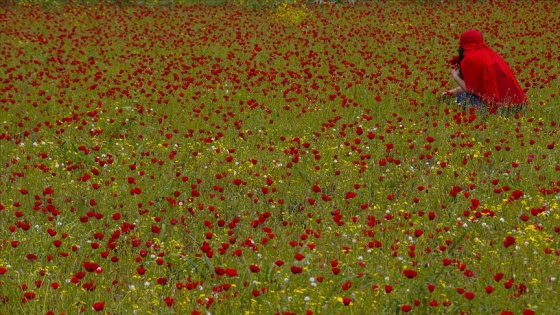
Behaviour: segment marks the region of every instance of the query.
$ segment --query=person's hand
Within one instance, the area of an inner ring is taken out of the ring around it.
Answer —
[[[460,72],[459,69],[455,68],[451,69],[451,74],[454,78],[458,77]]]
[[[446,100],[447,99],[453,96],[454,96],[454,92],[452,91],[446,91],[442,93],[438,99],[440,101]]]
[[[453,96],[454,96],[454,92],[452,91],[448,91],[444,92],[440,95],[443,97],[450,96],[448,97]]]

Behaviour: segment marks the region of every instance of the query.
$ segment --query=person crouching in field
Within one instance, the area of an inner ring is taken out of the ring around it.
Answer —
[[[474,107],[484,112],[494,113],[501,112],[517,112],[527,104],[527,97],[521,88],[508,64],[483,41],[483,36],[478,30],[468,30],[461,35],[458,50],[459,56],[453,60],[457,63],[451,71],[452,76],[459,86],[454,89],[444,92],[442,96],[456,96],[458,105],[464,110],[468,107]]]

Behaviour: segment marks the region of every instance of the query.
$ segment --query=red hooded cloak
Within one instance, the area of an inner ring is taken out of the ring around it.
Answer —
[[[469,30],[462,34],[459,45],[464,48],[464,57],[460,65],[467,92],[472,93],[480,97],[489,105],[490,109],[494,109],[498,106],[512,106],[523,105],[527,103],[527,99],[525,94],[521,88],[508,64],[496,53],[484,43],[482,34],[478,31],[474,30]]]

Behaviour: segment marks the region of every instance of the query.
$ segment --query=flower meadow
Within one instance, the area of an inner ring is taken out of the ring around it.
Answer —
[[[559,314],[560,229],[559,80],[559,1],[386,1],[352,4],[307,4],[296,2],[259,10],[236,4],[155,6],[70,3],[58,6],[13,5],[0,7],[0,152],[0,314]],[[458,36],[467,29],[480,29],[489,45],[508,61],[531,102],[523,111],[484,115],[438,98],[441,93],[453,87],[449,62],[457,53]]]

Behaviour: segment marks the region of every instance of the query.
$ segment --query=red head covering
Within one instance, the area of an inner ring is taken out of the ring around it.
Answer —
[[[461,35],[459,45],[463,47],[469,45],[484,44],[483,36],[479,31],[475,30],[468,30]]]
[[[476,30],[469,30],[462,34],[460,40],[459,44],[464,50],[464,58],[461,62],[461,72],[468,92],[472,93],[482,98],[492,107],[501,106],[512,106],[526,104],[527,99],[509,66],[503,59],[484,43],[482,34]]]

